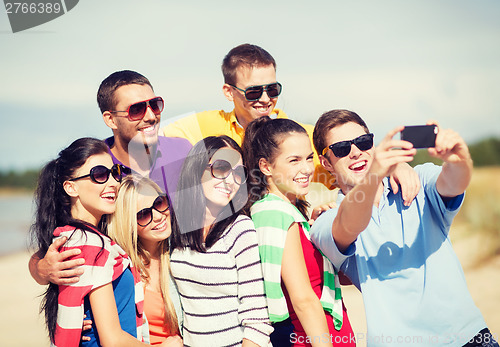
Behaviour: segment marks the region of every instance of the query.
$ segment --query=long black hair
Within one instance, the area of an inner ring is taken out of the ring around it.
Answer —
[[[242,184],[233,199],[222,210],[218,215],[215,221],[210,227],[208,235],[203,241],[203,228],[205,220],[207,201],[201,185],[202,176],[214,154],[221,148],[229,147],[242,154],[240,146],[227,135],[206,137],[194,145],[184,162],[176,192],[173,198],[175,213],[172,218],[172,228],[171,245],[172,249],[190,248],[198,252],[204,252],[219,240],[224,230],[234,222],[247,202],[247,195],[246,184]]]
[[[40,173],[36,190],[34,195],[35,209],[34,222],[30,229],[31,242],[39,249],[39,254],[45,255],[53,240],[53,231],[58,227],[68,225],[91,232],[95,232],[90,225],[82,221],[74,219],[71,214],[71,199],[62,186],[64,182],[74,177],[75,171],[79,168],[92,156],[108,152],[108,147],[103,141],[92,138],[80,138],[59,153],[58,157],[45,165]],[[54,341],[57,316],[58,300],[58,286],[50,283],[42,299],[40,311],[45,313],[45,319],[50,339]]]
[[[270,191],[266,177],[260,169],[259,164],[260,159],[263,158],[270,163],[273,163],[276,157],[280,152],[279,147],[288,135],[292,133],[302,133],[307,135],[306,130],[299,124],[292,120],[280,118],[273,119],[267,117],[261,117],[253,121],[247,126],[242,146],[243,156],[247,165],[249,173],[249,199],[247,209],[256,201],[260,199]],[[298,197],[294,204],[307,220],[307,210],[309,203]]]

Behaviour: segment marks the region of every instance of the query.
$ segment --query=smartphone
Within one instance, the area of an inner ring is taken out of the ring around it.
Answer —
[[[406,126],[401,132],[401,139],[412,143],[415,148],[424,148],[435,147],[435,142],[438,129],[436,125],[420,125],[418,126]]]

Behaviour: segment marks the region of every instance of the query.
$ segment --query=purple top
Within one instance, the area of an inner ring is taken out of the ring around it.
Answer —
[[[181,138],[158,136],[158,144],[154,153],[147,153],[145,147],[137,148],[129,148],[129,153],[134,153],[134,157],[138,162],[142,161],[146,161],[150,163],[150,167],[149,178],[159,185],[162,190],[170,195],[175,192],[183,163],[192,146],[188,140]],[[114,145],[114,137],[108,137],[105,141],[109,148]],[[109,152],[114,163],[124,165],[113,154],[110,150]]]

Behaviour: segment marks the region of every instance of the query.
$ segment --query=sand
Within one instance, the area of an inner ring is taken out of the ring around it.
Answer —
[[[40,300],[39,295],[43,293],[44,287],[40,286],[30,277],[27,264],[30,255],[26,252],[0,257],[0,273],[3,283],[0,305],[2,312],[0,316],[0,335],[2,339],[0,345],[5,347],[16,346],[28,347],[33,346],[49,346],[42,317],[38,312]],[[500,256],[496,256],[478,265],[474,265],[475,249],[479,249],[481,239],[470,237],[455,242],[454,247],[464,267],[466,278],[471,294],[482,313],[491,331],[498,336],[500,332]],[[362,299],[355,287],[344,287],[343,295],[355,333],[359,336],[366,332],[366,327]],[[359,340],[357,346],[366,346],[365,341]]]

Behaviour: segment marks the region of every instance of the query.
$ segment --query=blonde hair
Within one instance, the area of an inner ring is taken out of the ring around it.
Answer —
[[[107,231],[109,236],[124,249],[129,256],[133,265],[139,272],[144,283],[148,283],[150,277],[147,267],[150,263],[151,255],[147,250],[142,247],[138,236],[137,221],[137,198],[141,191],[148,186],[154,188],[159,194],[163,194],[158,185],[148,178],[135,175],[129,175],[123,179],[117,194],[116,203],[116,209],[115,213],[109,216]],[[174,306],[169,294],[170,263],[169,252],[169,241],[166,239],[159,242],[160,266],[160,288],[165,310],[164,325],[171,334],[179,334],[179,329],[177,321],[177,317]]]

